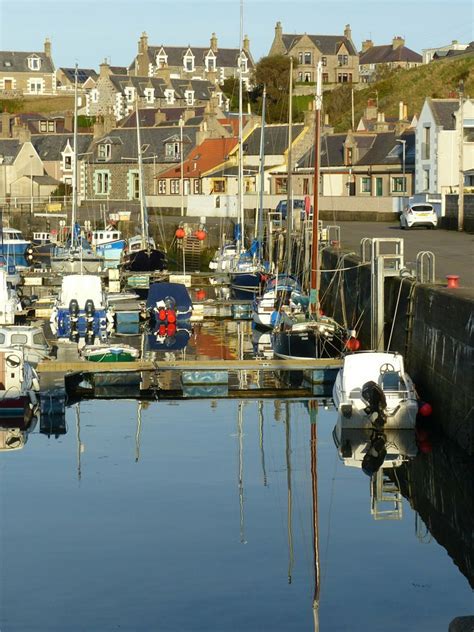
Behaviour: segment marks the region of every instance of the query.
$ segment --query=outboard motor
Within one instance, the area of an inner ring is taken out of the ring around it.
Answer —
[[[72,298],[69,304],[69,312],[71,320],[72,321],[73,319],[77,321],[79,314],[79,305],[77,300]]]
[[[364,410],[364,411],[370,418],[373,424],[377,426],[383,426],[386,421],[386,412],[385,412],[387,404],[385,394],[379,385],[372,381],[369,381],[364,384],[361,392],[362,398],[367,405]]]
[[[71,329],[69,339],[72,342],[78,343],[79,341],[79,331],[78,333],[77,329]]]
[[[95,308],[94,303],[92,299],[88,299],[86,300],[84,309],[86,316],[87,320],[89,321],[93,319],[95,312]]]
[[[94,344],[95,336],[93,331],[87,330],[85,336],[85,344],[88,345],[92,345]]]
[[[367,448],[366,454],[364,456],[362,462],[362,469],[365,474],[371,476],[379,470],[383,463],[387,454],[386,445],[386,438],[384,434],[378,431],[375,431],[371,438]]]

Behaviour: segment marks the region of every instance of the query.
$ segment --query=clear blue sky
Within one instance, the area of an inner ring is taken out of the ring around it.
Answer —
[[[212,32],[216,32],[220,47],[239,47],[240,0],[191,1],[171,0],[0,0],[0,50],[41,51],[46,35],[51,39],[53,59],[57,66],[72,66],[77,62],[80,67],[96,67],[107,56],[113,65],[128,65],[136,53],[138,40],[143,30],[148,33],[150,45],[182,45],[207,46]],[[418,52],[425,48],[447,44],[454,39],[466,43],[474,39],[474,5],[473,1],[415,0],[396,2],[392,0],[355,0],[349,2],[310,0],[244,0],[244,32],[250,37],[250,49],[256,61],[267,53],[273,39],[275,23],[281,20],[284,33],[342,34],[346,23],[351,25],[354,43],[359,50],[362,40],[370,38],[377,44],[390,43],[394,35],[405,36],[407,46]]]

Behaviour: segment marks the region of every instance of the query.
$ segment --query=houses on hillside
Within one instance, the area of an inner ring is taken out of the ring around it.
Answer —
[[[359,62],[360,81],[364,83],[369,83],[375,80],[384,69],[391,70],[399,68],[408,69],[421,65],[423,62],[422,56],[418,53],[405,46],[405,39],[399,36],[393,37],[392,44],[374,46],[372,39],[366,40],[362,43],[362,49],[360,53]]]
[[[26,95],[56,95],[56,78],[55,69],[51,54],[51,41],[47,38],[44,43],[44,51],[30,51],[26,52],[14,51],[0,51],[0,98],[16,98]]]
[[[292,56],[298,63],[295,73],[295,79],[301,83],[312,83],[316,81],[316,70],[319,60],[323,63],[323,84],[335,86],[341,83],[359,83],[359,57],[355,46],[352,40],[350,25],[346,25],[343,35],[335,35],[284,34],[281,22],[276,22],[275,32],[269,55],[285,55]]]

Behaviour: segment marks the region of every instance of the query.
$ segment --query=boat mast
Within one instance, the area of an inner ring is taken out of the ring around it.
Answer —
[[[313,603],[313,610],[314,626],[315,632],[319,630],[319,613],[320,591],[320,570],[319,547],[318,502],[317,467],[317,422],[318,404],[317,400],[310,400],[308,403],[310,415],[310,437],[311,473],[312,493],[313,541],[314,584]]]
[[[137,140],[138,167],[139,187],[140,211],[141,233],[141,249],[149,250],[149,243],[148,226],[145,202],[145,196],[143,174],[143,166],[141,142],[139,119],[138,96],[138,89],[135,103],[136,107],[136,118]]]
[[[78,115],[77,110],[78,71],[78,65],[76,62],[74,77],[75,77],[74,86],[74,115],[73,144],[73,155],[72,188],[71,228],[71,248],[74,248],[76,237],[76,230],[77,198],[77,122]]]
[[[239,212],[240,234],[237,243],[237,250],[238,254],[243,248],[244,242],[244,216],[243,183],[243,95],[243,79],[242,75],[243,53],[243,0],[240,0],[240,24],[239,57],[238,67],[239,81],[239,108],[238,157],[238,202]]]
[[[287,246],[286,251],[286,270],[287,274],[291,274],[292,262],[292,233],[293,215],[292,192],[292,95],[293,63],[293,57],[290,55],[289,89],[288,122],[288,139],[287,162],[287,204],[286,227]]]
[[[319,284],[320,280],[319,259],[319,191],[320,169],[320,155],[321,135],[320,131],[321,123],[322,93],[322,62],[319,61],[317,67],[317,83],[315,101],[315,131],[314,154],[314,191],[313,208],[312,231],[312,246],[311,267],[310,290],[310,312],[314,315],[318,315],[320,306],[319,297]]]
[[[258,242],[259,254],[260,259],[261,245],[263,238],[262,230],[263,226],[263,205],[264,183],[264,164],[265,158],[264,154],[265,148],[264,144],[265,126],[266,98],[266,86],[264,85],[262,101],[261,126],[260,151],[260,180],[259,203],[259,208],[256,216],[255,229],[255,235]]]

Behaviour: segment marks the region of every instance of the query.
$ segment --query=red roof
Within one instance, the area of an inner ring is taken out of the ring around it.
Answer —
[[[227,161],[229,154],[238,142],[237,138],[220,138],[218,139],[207,139],[193,149],[189,154],[183,164],[183,174],[186,179],[192,177],[199,178],[204,173],[217,167]],[[180,163],[157,175],[156,179],[173,178],[180,177],[181,171],[181,163]]]

